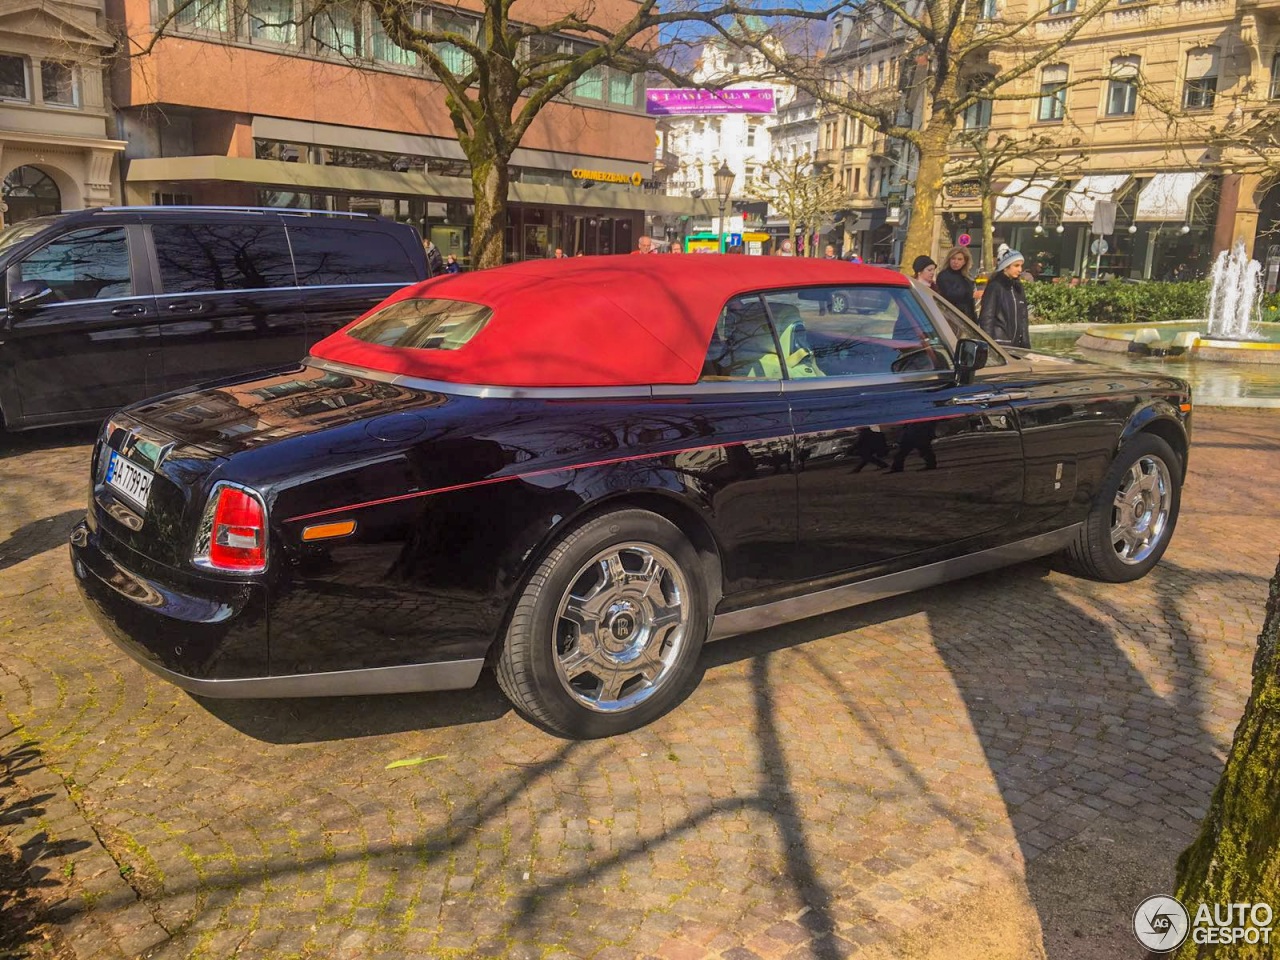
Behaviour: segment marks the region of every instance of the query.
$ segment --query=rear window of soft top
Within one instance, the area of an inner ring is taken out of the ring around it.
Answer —
[[[439,299],[406,299],[387,305],[348,330],[346,335],[365,342],[387,347],[440,350],[456,350],[465,345],[486,325],[492,315],[492,308],[468,302]]]

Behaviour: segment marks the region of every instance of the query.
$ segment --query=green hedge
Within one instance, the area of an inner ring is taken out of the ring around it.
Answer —
[[[1026,283],[1025,287],[1033,323],[1142,323],[1204,318],[1207,311],[1206,305],[1209,286],[1207,281],[1177,282],[1083,284],[1075,287],[1044,282]],[[1280,302],[1274,297],[1268,298],[1276,302],[1271,308],[1273,312],[1280,312]]]

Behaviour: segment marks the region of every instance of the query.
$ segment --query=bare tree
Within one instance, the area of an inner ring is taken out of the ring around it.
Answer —
[[[999,196],[1017,196],[1026,191],[1036,180],[1059,179],[1070,176],[1078,170],[1083,159],[1079,151],[1063,144],[1061,135],[1036,133],[1021,139],[1002,132],[992,138],[989,128],[977,128],[963,131],[954,138],[953,154],[945,170],[944,181],[947,186],[970,185],[978,198],[983,219],[982,250],[984,261],[994,260],[994,222],[996,202]],[[1016,175],[1025,183],[1023,190],[1001,191],[999,181]],[[984,262],[983,269],[990,269],[991,264]]]
[[[844,191],[836,185],[830,171],[815,172],[812,156],[806,154],[790,159],[774,159],[763,165],[761,178],[748,185],[746,193],[753,199],[765,201],[788,220],[790,236],[795,243],[797,226],[801,224],[813,226],[829,215],[843,208],[847,202]],[[796,249],[804,255],[812,255],[814,251],[803,252],[798,244]]]
[[[447,109],[460,145],[469,163],[474,204],[472,260],[478,268],[502,264],[512,155],[542,110],[591,74],[609,68],[634,77],[649,73],[687,84],[670,50],[687,48],[689,41],[669,36],[683,26],[707,32],[745,17],[797,21],[824,20],[833,10],[807,10],[802,7],[757,7],[748,0],[679,0],[659,6],[658,0],[637,0],[620,16],[608,16],[591,0],[536,3],[531,0],[478,0],[475,7],[449,2],[433,9],[440,14],[424,20],[418,13],[424,8],[415,0],[365,0],[392,44],[414,54],[443,88]],[[321,44],[335,32],[325,26],[350,18],[354,0],[316,0],[304,4],[300,16],[271,25],[306,28]],[[148,37],[130,40],[131,56],[144,56],[186,19],[197,17],[206,0],[176,0]],[[340,56],[352,56],[337,45],[330,47]]]
[[[966,111],[988,102],[1032,99],[1042,92],[1032,88],[1040,67],[1049,63],[1111,4],[1111,0],[1086,0],[1075,6],[1072,22],[1046,37],[1036,28],[1047,18],[1063,11],[1031,0],[1010,0],[1000,17],[988,17],[992,6],[979,0],[869,0],[858,7],[857,21],[887,37],[898,37],[906,59],[898,85],[899,97],[885,97],[844,82],[830,82],[823,61],[801,55],[782,56],[762,49],[774,70],[818,99],[889,137],[907,142],[917,155],[917,170],[903,260],[931,252],[936,204],[943,185],[953,137]]]

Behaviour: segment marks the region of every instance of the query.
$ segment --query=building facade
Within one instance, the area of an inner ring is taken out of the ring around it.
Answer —
[[[907,143],[878,132],[875,126],[829,102],[820,112],[817,157],[820,166],[829,170],[848,199],[848,207],[839,215],[832,238],[844,256],[857,255],[867,262],[897,263],[906,229],[905,213],[911,198],[914,163],[913,151]],[[896,123],[910,129],[918,125],[920,116],[913,67],[905,55],[907,44],[902,28],[884,9],[875,8],[835,17],[823,69],[830,90],[856,104],[892,115]]]
[[[118,157],[125,145],[110,136],[111,118],[104,82],[105,58],[116,44],[105,28],[105,16],[100,0],[29,0],[5,5],[0,12],[0,172],[3,176],[3,206],[0,210],[0,222],[7,225],[30,217],[119,202]]]
[[[1019,158],[995,174],[994,237],[1024,252],[1031,270],[1047,280],[1071,275],[1105,278],[1178,279],[1206,276],[1217,252],[1241,239],[1263,256],[1259,240],[1259,209],[1280,204],[1265,157],[1247,146],[1254,111],[1274,107],[1280,92],[1280,2],[1229,0],[1183,0],[1171,3],[1122,2],[1110,7],[1015,89],[1026,99],[1002,99],[965,117],[967,127],[989,126],[992,138],[1005,133],[1025,143],[1038,135],[1057,144],[1038,156]],[[938,227],[940,246],[954,242],[960,234],[981,235],[980,185],[961,183],[944,190]],[[1072,28],[1077,14],[1076,0],[1065,0],[1032,28],[1032,40],[1050,44]],[[1023,0],[998,0],[989,7],[993,26],[1028,15]]]
[[[473,197],[468,165],[446,107],[444,89],[412,52],[396,47],[366,5],[339,7],[301,28],[285,22],[295,15],[291,0],[199,0],[179,11],[150,55],[133,59],[117,78],[116,100],[122,138],[127,142],[124,187],[127,202],[260,205],[374,212],[417,225],[445,253],[467,261]],[[644,115],[644,86],[638,77],[598,68],[541,111],[513,157],[506,248],[509,260],[549,256],[557,246],[572,254],[622,253],[633,249],[650,211],[690,214],[704,207],[659,197],[653,183],[654,121]],[[114,0],[131,37],[148,38],[157,19],[171,15],[165,0]],[[417,8],[423,24],[477,36],[481,15],[452,4]],[[632,12],[629,0],[607,0],[596,7],[596,21],[622,20]],[[442,53],[464,71],[466,53],[449,46]]]

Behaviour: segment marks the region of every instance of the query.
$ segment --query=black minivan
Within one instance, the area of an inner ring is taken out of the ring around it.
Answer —
[[[409,226],[371,215],[283,209],[173,206],[102,208],[22,221],[0,233],[0,266],[4,279],[0,318],[0,414],[7,430],[98,420],[125,404],[201,381],[297,361],[318,341],[405,285],[428,277],[428,263],[417,231]]]

